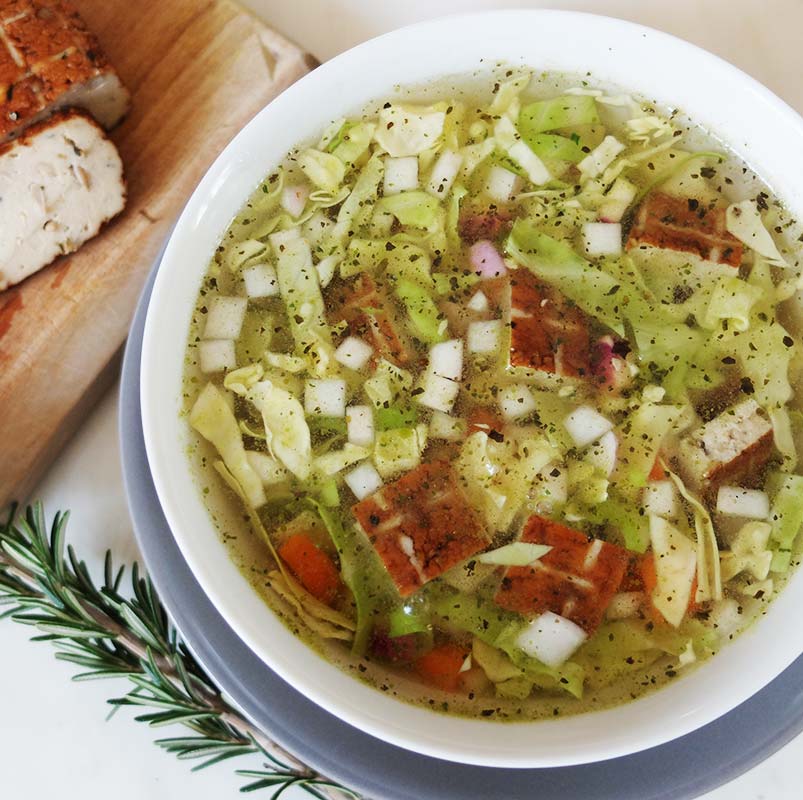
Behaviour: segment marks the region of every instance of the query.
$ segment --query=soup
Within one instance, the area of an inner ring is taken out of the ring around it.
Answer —
[[[711,655],[761,613],[797,560],[797,535],[803,521],[796,448],[801,421],[792,403],[799,358],[792,299],[799,287],[795,222],[746,166],[699,128],[650,104],[559,76],[509,72],[480,86],[455,86],[448,99],[389,101],[357,118],[334,121],[312,147],[300,147],[263,181],[223,237],[200,291],[187,351],[186,402],[189,424],[200,434],[193,455],[221,533],[252,583],[297,634],[340,666],[386,692],[445,711],[491,718],[538,719],[623,703],[673,679]]]

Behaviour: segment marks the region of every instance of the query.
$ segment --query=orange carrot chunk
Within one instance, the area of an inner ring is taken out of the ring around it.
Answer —
[[[328,605],[333,604],[340,590],[340,575],[331,558],[325,553],[305,534],[293,534],[278,549],[279,555],[305,589],[322,602]]]
[[[419,675],[428,683],[445,691],[456,691],[459,684],[460,671],[468,654],[466,650],[453,643],[449,643],[436,647],[415,661],[415,668]]]

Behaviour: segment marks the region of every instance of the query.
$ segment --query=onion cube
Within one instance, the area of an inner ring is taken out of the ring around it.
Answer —
[[[368,447],[373,444],[375,431],[374,426],[373,411],[371,407],[366,405],[357,405],[348,407],[346,411],[347,433],[348,442],[361,447]]]
[[[491,320],[474,322],[469,324],[467,334],[467,343],[469,352],[481,354],[493,353],[499,350],[501,340],[502,326],[502,320]]]
[[[566,618],[549,611],[547,611],[532,621],[517,637],[516,643],[520,649],[552,668],[560,667],[588,637],[585,631],[573,622]]]
[[[491,199],[501,203],[509,202],[517,192],[521,184],[521,180],[518,175],[501,167],[494,166],[489,170],[486,187],[486,191]]]
[[[437,197],[446,197],[448,194],[454,181],[458,174],[462,165],[463,159],[462,155],[451,150],[445,149],[440,155],[433,167],[427,186],[427,191]]]
[[[580,406],[567,416],[563,424],[577,447],[585,447],[596,441],[613,428],[613,423],[589,406]]]
[[[477,291],[468,303],[466,308],[479,313],[485,312],[489,310],[489,304],[487,296],[481,291]]]
[[[304,402],[305,401],[305,414],[332,417],[344,417],[346,410],[346,382],[341,379],[335,378],[331,379],[311,379],[306,381]]]
[[[464,420],[458,417],[454,417],[441,411],[437,410],[433,412],[429,425],[429,436],[433,438],[449,441],[461,441],[464,437],[466,428],[466,424]]]
[[[586,461],[604,472],[606,476],[610,477],[614,470],[616,464],[618,445],[618,441],[613,431],[608,431],[597,441],[592,444],[586,453],[585,458]]]
[[[259,298],[272,297],[279,294],[279,287],[276,272],[272,265],[261,263],[248,268],[243,271],[243,278],[247,295],[252,298]]]
[[[503,417],[507,420],[514,420],[525,416],[536,410],[537,404],[533,395],[529,388],[524,384],[505,386],[498,394],[498,400]]]
[[[204,333],[204,339],[237,339],[240,334],[247,306],[247,299],[242,297],[217,296],[213,298],[209,304]]]
[[[454,381],[458,381],[462,378],[463,356],[463,342],[459,338],[435,344],[431,347],[429,357],[429,367],[431,372],[438,376]]]
[[[728,516],[733,516],[751,519],[764,520],[768,518],[770,510],[769,497],[764,491],[749,489],[733,486],[721,486],[718,491],[716,507],[717,511]]]
[[[436,374],[430,370],[425,376],[423,383],[423,392],[417,395],[416,399],[420,404],[432,409],[446,412],[450,412],[456,399],[460,386],[457,382]]]
[[[267,486],[279,484],[285,481],[288,477],[288,472],[277,460],[265,453],[257,451],[246,451],[246,456],[250,465],[260,478],[263,484]]]
[[[591,256],[616,256],[622,253],[622,234],[621,223],[590,222],[583,225],[582,230],[585,253]]]
[[[400,158],[387,157],[384,162],[385,166],[383,187],[385,196],[396,194],[405,191],[413,190],[418,188],[418,158],[415,156],[399,157]]]
[[[642,503],[645,513],[667,519],[676,519],[678,510],[677,494],[673,483],[669,480],[660,480],[650,482],[643,491]]]
[[[207,340],[199,343],[199,352],[200,368],[203,373],[213,373],[236,368],[236,358],[234,341],[229,339],[222,340]]]
[[[373,348],[363,340],[349,335],[338,347],[335,352],[335,359],[341,364],[353,370],[360,370],[367,365],[373,352]]]
[[[539,157],[530,148],[524,141],[520,140],[512,145],[508,150],[509,156],[523,169],[530,181],[534,184],[539,186],[548,183],[552,178],[551,174]]]
[[[361,500],[377,491],[383,484],[382,479],[372,463],[366,460],[345,475],[344,478],[345,482],[358,500]]]
[[[550,508],[567,503],[568,497],[568,469],[555,464],[550,464],[539,473],[536,487],[538,498]]]
[[[304,210],[309,193],[309,189],[304,184],[285,187],[282,191],[281,199],[280,203],[282,207],[291,217],[296,218],[300,217]]]

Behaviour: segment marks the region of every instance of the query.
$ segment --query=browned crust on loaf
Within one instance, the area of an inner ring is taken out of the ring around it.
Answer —
[[[115,74],[96,38],[88,29],[75,8],[70,3],[62,1],[36,2],[32,0],[0,0],[0,141],[31,122],[73,86],[86,83],[104,74]]]

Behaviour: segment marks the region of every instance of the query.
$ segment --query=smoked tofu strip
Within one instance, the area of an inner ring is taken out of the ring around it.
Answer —
[[[0,124],[0,143],[18,134],[26,127],[45,118],[55,110],[71,107],[83,108],[107,129],[113,127],[128,110],[130,98],[117,73],[109,63],[94,36],[88,29],[74,7],[69,2],[33,2],[29,0],[0,0]]]
[[[678,453],[684,476],[691,485],[698,490],[706,484],[716,485],[726,481],[750,478],[770,458],[773,448],[773,428],[754,399],[748,399],[726,410],[691,433],[681,441]]]
[[[58,112],[49,120],[31,127],[20,137],[0,147],[0,290],[19,282],[59,256],[73,251],[98,233],[102,225],[123,209],[126,197],[122,163],[116,149],[96,122],[80,111]]]
[[[407,597],[426,583],[486,547],[488,542],[486,532],[478,516],[467,501],[447,463],[431,462],[420,466],[354,506],[352,510],[403,597]]]
[[[696,200],[688,198],[677,198],[656,191],[647,196],[640,206],[626,244],[626,249],[648,246],[693,254],[704,260],[739,267],[743,252],[743,244],[727,231],[725,208],[709,208]]]

